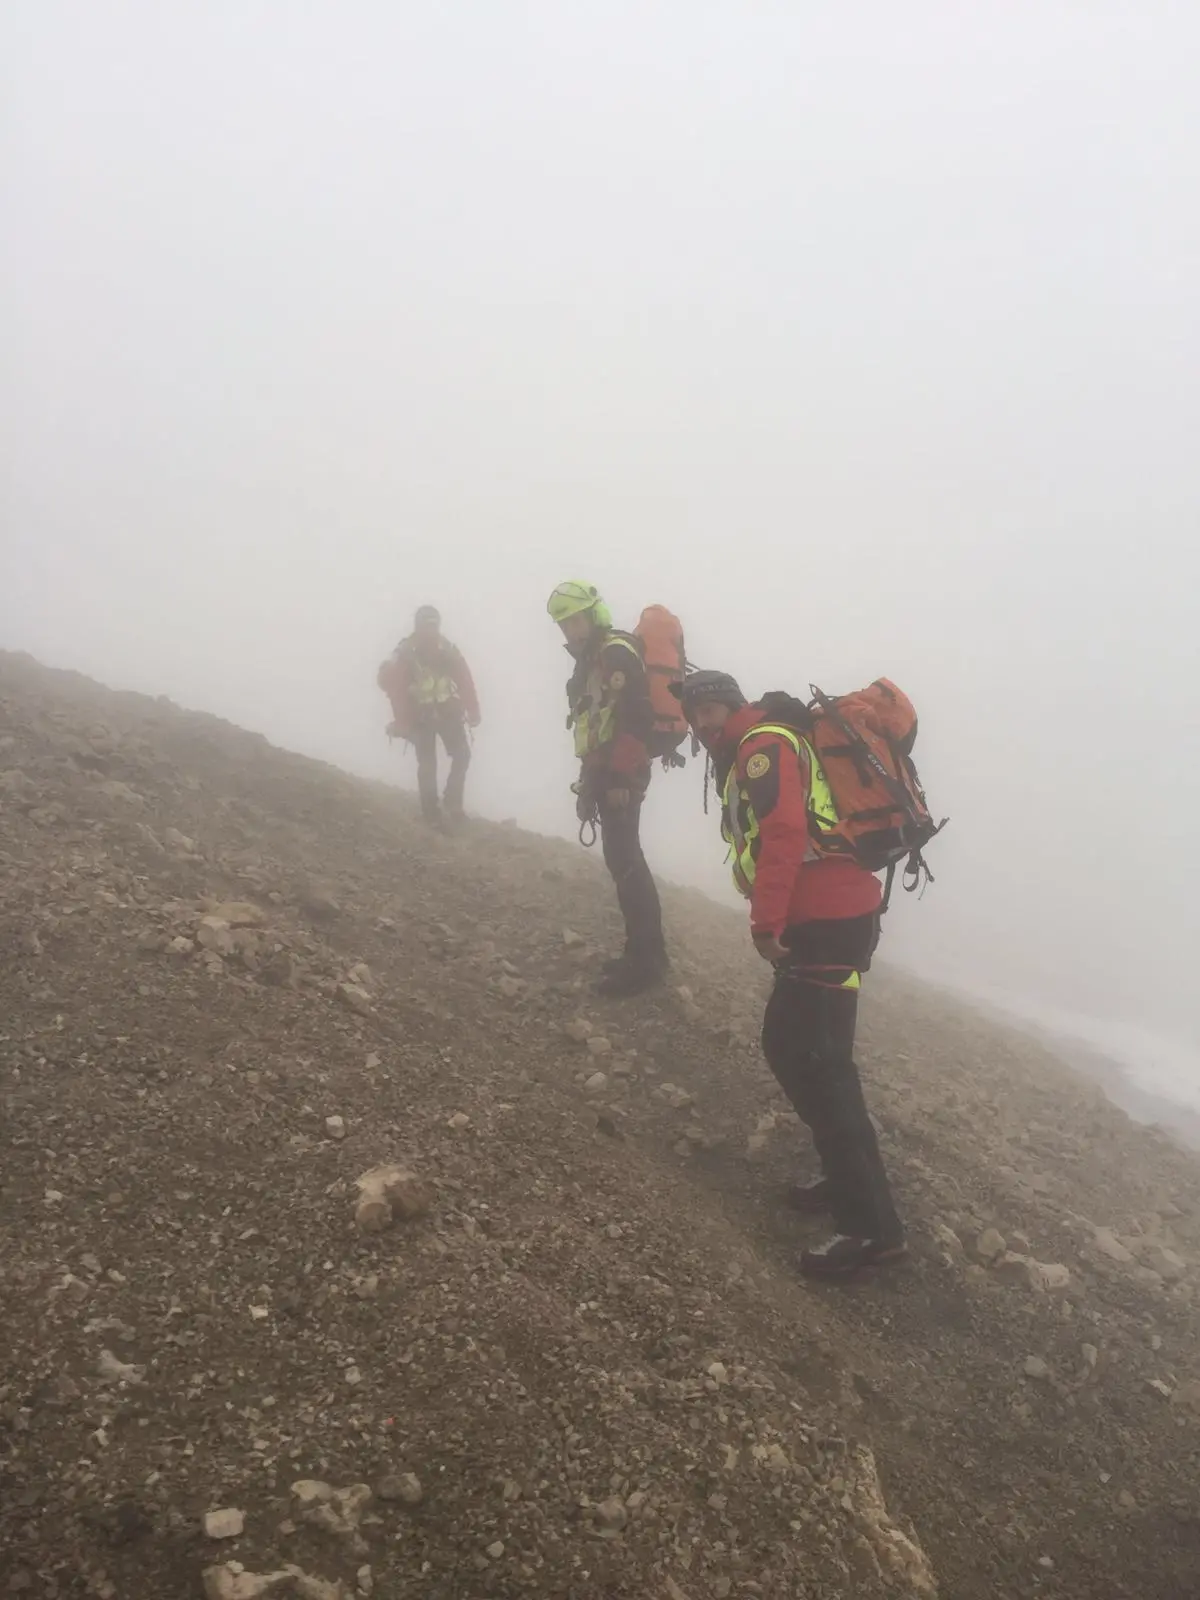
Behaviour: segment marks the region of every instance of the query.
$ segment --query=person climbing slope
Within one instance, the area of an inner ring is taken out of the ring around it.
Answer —
[[[462,821],[464,813],[464,788],[471,752],[467,729],[477,727],[481,721],[478,697],[472,675],[462,652],[442,635],[440,614],[434,606],[422,605],[415,614],[413,633],[403,639],[379,670],[378,683],[388,696],[394,716],[387,733],[413,743],[416,752],[420,803],[425,821],[435,826]],[[451,761],[443,802],[439,805],[437,744],[440,738]]]

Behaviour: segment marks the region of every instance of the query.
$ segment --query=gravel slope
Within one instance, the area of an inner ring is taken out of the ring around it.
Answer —
[[[807,1226],[778,1207],[780,1187],[807,1166],[806,1145],[758,1059],[754,1035],[764,981],[738,918],[685,891],[668,894],[677,988],[624,1006],[592,1001],[584,974],[616,933],[599,863],[574,848],[482,822],[450,841],[423,832],[407,797],[288,754],[222,722],[0,655],[0,1345],[0,1591],[33,1595],[401,1597],[902,1597],[1196,1600],[1200,1569],[1200,1183],[1195,1162],[1127,1119],[1028,1040],[883,972],[866,999],[863,1062],[915,1240],[910,1267],[846,1291],[807,1288],[792,1267]],[[359,1227],[356,1179],[384,1163],[406,1167],[417,1217]]]

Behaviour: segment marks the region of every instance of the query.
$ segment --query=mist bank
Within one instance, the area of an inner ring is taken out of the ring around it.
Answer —
[[[1075,1071],[1097,1083],[1114,1103],[1139,1123],[1159,1126],[1188,1147],[1200,1152],[1200,1052],[1185,1040],[1164,1036],[1134,1023],[1118,1022],[1046,1005],[998,985],[955,983],[940,985],[1007,1023],[1037,1037],[1042,1044]],[[907,968],[924,982],[929,975]]]

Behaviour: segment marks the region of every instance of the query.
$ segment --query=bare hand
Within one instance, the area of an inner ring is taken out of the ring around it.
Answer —
[[[753,940],[756,951],[763,959],[775,964],[779,964],[789,959],[789,951],[779,940],[777,936],[771,934],[757,933],[752,935]]]
[[[608,789],[605,797],[607,808],[614,810],[623,810],[628,806],[630,799],[630,791],[626,788]]]

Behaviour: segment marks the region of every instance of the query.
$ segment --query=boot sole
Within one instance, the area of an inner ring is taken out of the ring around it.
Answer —
[[[876,1268],[893,1265],[907,1258],[908,1252],[907,1245],[901,1244],[848,1266],[836,1267],[801,1259],[800,1270],[803,1276],[819,1281],[848,1281]]]

